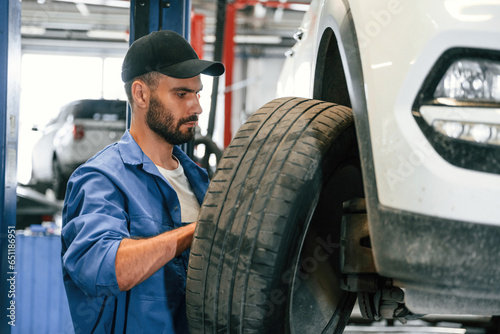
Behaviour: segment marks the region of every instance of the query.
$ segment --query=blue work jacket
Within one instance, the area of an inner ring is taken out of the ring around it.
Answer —
[[[185,287],[188,257],[188,251],[172,260],[146,280],[133,288],[128,293],[119,291],[115,270],[115,256],[122,238],[149,237],[183,226],[180,205],[176,193],[154,164],[144,153],[127,130],[119,142],[107,147],[77,169],[69,180],[63,209],[62,254],[63,276],[73,322],[76,333],[123,333],[124,326],[127,333],[188,333],[185,311]],[[179,148],[175,146],[174,155],[182,165],[196,197],[201,204],[209,183],[207,172],[198,166]]]

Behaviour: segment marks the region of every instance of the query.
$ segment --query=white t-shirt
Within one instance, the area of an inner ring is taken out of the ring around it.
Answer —
[[[179,161],[178,169],[172,170],[168,170],[158,166],[157,167],[160,172],[167,180],[176,192],[180,203],[181,209],[181,219],[183,223],[188,223],[197,221],[200,209],[200,206],[196,197],[192,190],[188,180],[185,174],[182,166]]]

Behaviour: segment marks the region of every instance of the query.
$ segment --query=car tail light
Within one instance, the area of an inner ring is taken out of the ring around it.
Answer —
[[[84,136],[84,126],[82,125],[75,125],[74,124],[72,134],[73,132],[73,137],[75,140],[79,140],[83,138]]]

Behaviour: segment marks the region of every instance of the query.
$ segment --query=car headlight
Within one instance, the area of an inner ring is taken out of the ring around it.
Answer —
[[[497,165],[500,160],[500,84],[500,53],[495,51],[470,49],[453,49],[444,53],[430,72],[423,85],[413,106],[413,113],[417,122],[429,141],[440,155],[448,161],[458,166],[478,170],[500,173],[500,167],[492,167],[493,164]]]
[[[493,103],[500,103],[500,62],[484,59],[461,59],[455,61],[451,64],[435,89],[434,96],[438,101],[441,99],[453,99],[459,101],[470,102]]]

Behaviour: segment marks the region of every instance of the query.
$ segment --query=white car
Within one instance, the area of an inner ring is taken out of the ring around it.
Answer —
[[[35,184],[41,186],[48,186],[53,189],[57,199],[64,199],[66,184],[72,172],[80,165],[106,146],[119,140],[126,129],[126,102],[118,100],[88,100],[78,100],[63,106],[57,117],[48,123],[41,138],[34,146],[32,157],[32,178],[29,184]]]
[[[368,319],[397,318],[403,321],[427,314],[500,316],[500,1],[468,0],[313,0],[296,35],[297,42],[288,55],[278,87],[280,98],[270,102],[256,112],[241,128],[223,155],[204,202],[191,251],[187,287],[188,316],[192,333],[218,332],[273,333],[342,333],[357,298],[362,315]],[[496,334],[500,324],[499,317],[492,317],[491,328]]]

